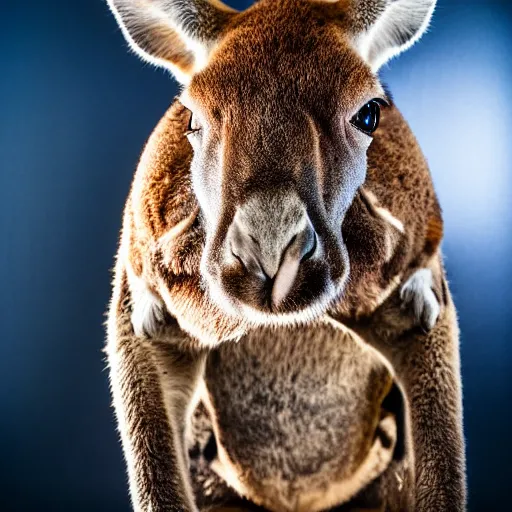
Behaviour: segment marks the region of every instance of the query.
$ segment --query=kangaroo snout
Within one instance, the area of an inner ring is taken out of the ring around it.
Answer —
[[[343,259],[343,247],[333,244],[333,238],[321,223],[317,226],[309,213],[308,207],[295,190],[273,188],[253,194],[236,208],[222,237],[217,246],[211,245],[209,261],[214,263],[207,267],[207,278],[216,301],[221,306],[229,304],[230,311],[256,323],[272,320],[293,322],[297,318],[318,314],[336,291],[336,287],[346,273],[346,265]],[[331,261],[339,262],[334,269]]]
[[[264,298],[271,307],[277,307],[288,295],[295,281],[301,264],[314,256],[317,249],[317,236],[304,206],[298,198],[280,198],[280,201],[271,200],[252,201],[239,208],[228,231],[227,239],[228,255],[237,259],[247,272],[260,280],[265,291]]]

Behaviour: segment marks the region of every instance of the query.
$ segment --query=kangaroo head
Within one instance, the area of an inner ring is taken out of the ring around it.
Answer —
[[[436,0],[340,0],[335,2],[300,0],[262,0],[244,12],[237,12],[215,0],[108,0],[126,37],[135,51],[148,61],[169,68],[184,86],[179,100],[191,111],[187,136],[194,151],[191,167],[193,187],[204,221],[206,240],[200,272],[212,298],[226,311],[257,323],[280,323],[311,319],[324,312],[330,303],[341,295],[349,274],[349,261],[341,230],[343,219],[366,175],[366,155],[387,99],[376,73],[385,62],[413,44],[427,28]]]

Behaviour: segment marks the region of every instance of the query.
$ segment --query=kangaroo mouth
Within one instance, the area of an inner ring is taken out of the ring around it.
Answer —
[[[283,268],[272,278],[251,273],[241,265],[224,266],[218,275],[208,275],[205,280],[211,296],[218,306],[232,316],[236,316],[255,325],[285,325],[311,321],[323,314],[333,302],[341,297],[348,277],[347,271],[334,279],[326,261],[313,259],[296,268]]]

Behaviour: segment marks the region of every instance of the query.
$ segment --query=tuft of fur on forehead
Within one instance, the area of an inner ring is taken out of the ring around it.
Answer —
[[[193,98],[198,98],[214,116],[224,114],[230,105],[245,105],[248,110],[254,101],[267,102],[270,108],[278,97],[281,105],[290,105],[290,112],[296,104],[306,103],[319,110],[326,107],[334,98],[348,109],[354,108],[365,99],[365,91],[373,86],[379,87],[378,82],[355,50],[350,39],[349,20],[346,16],[340,3],[332,4],[302,0],[263,0],[233,18],[225,30],[224,35],[210,55],[208,65],[193,78],[188,88],[188,94]]]

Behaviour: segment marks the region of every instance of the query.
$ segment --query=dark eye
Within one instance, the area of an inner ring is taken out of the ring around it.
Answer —
[[[369,135],[375,132],[379,124],[380,116],[380,104],[379,100],[372,100],[364,105],[352,119],[351,122],[356,128]]]
[[[191,111],[188,123],[186,132],[184,133],[187,135],[192,134],[199,131],[200,127],[194,116],[192,112]]]

